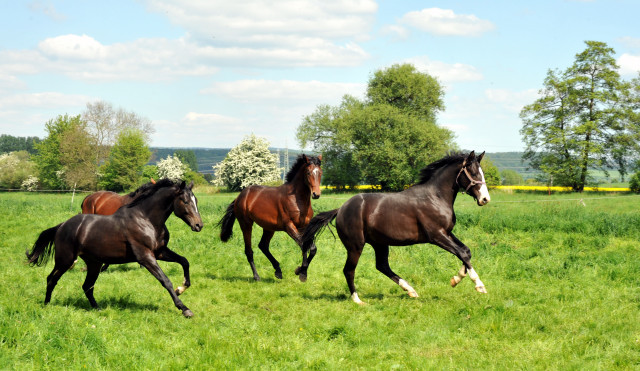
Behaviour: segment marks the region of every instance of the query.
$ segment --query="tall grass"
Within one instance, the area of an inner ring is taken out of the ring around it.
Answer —
[[[631,369],[640,367],[640,230],[640,197],[627,195],[525,194],[492,193],[492,202],[481,209],[467,196],[459,196],[456,205],[458,224],[453,232],[473,250],[472,262],[490,292],[486,295],[477,294],[468,278],[452,289],[448,282],[461,263],[449,253],[430,245],[391,248],[390,266],[416,289],[421,297],[414,299],[376,270],[373,249],[366,247],[355,274],[360,297],[369,304],[361,307],[350,302],[342,270],[346,256],[343,246],[327,231],[317,238],[318,253],[309,270],[309,281],[301,284],[293,272],[300,262],[300,251],[284,233],[276,233],[270,248],[283,267],[284,280],[274,279],[272,266],[256,247],[262,233],[256,226],[253,237],[256,265],[264,280],[254,283],[244,253],[240,230],[236,224],[232,240],[221,244],[214,226],[235,194],[197,194],[205,229],[195,234],[178,218],[170,217],[171,247],[191,261],[193,285],[180,298],[196,313],[193,319],[184,319],[174,307],[167,293],[147,271],[135,264],[112,266],[98,278],[94,294],[102,310],[92,310],[80,288],[85,276],[80,264],[62,277],[48,306],[43,306],[45,280],[54,265],[36,269],[25,265],[24,250],[32,245],[40,231],[77,214],[81,198],[70,208],[70,195],[0,194],[0,255],[0,366],[13,369],[380,369]],[[326,194],[313,203],[316,212],[339,207],[349,196]],[[182,282],[182,270],[178,264],[160,263],[175,285]]]

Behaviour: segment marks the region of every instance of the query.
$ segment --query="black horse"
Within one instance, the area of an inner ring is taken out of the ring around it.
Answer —
[[[194,315],[181,301],[177,296],[185,289],[180,287],[174,291],[172,283],[158,265],[157,259],[172,262],[179,262],[185,269],[185,286],[189,286],[188,263],[185,258],[168,249],[169,234],[165,223],[172,212],[190,226],[193,231],[199,232],[203,225],[197,206],[197,200],[192,191],[193,182],[187,186],[184,181],[177,183],[167,179],[163,179],[147,189],[134,201],[108,216],[93,214],[79,214],[60,224],[42,232],[27,257],[30,264],[40,266],[46,264],[51,255],[55,255],[55,265],[53,271],[47,278],[47,286],[45,304],[50,302],[52,292],[61,276],[69,269],[78,256],[84,260],[87,266],[87,276],[82,287],[92,307],[98,307],[93,295],[94,284],[99,276],[102,264],[116,264],[136,262],[145,267],[169,292],[177,308],[181,310],[186,318]]]
[[[347,258],[343,271],[354,302],[363,304],[357,294],[354,282],[355,270],[366,242],[374,247],[376,258],[376,268],[404,289],[412,297],[418,296],[415,290],[404,280],[392,271],[388,263],[389,245],[402,246],[420,243],[433,243],[457,256],[464,264],[457,275],[452,278],[451,285],[455,286],[468,274],[475,283],[477,292],[486,293],[484,285],[470,263],[471,254],[469,249],[451,233],[456,221],[453,205],[458,193],[461,189],[476,199],[479,206],[487,204],[490,200],[480,162],[485,152],[476,157],[473,151],[469,154],[454,153],[429,165],[421,171],[421,177],[419,183],[399,193],[377,194],[359,194],[349,199],[338,209],[321,213],[312,219],[303,234],[303,252],[310,248],[317,234],[334,219],[337,232],[347,251]]]

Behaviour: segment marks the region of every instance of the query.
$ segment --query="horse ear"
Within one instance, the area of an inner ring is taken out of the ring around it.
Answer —
[[[466,165],[474,160],[475,156],[475,151],[471,151],[465,158],[463,162],[462,167],[466,166]]]
[[[309,163],[309,161],[306,155],[304,154],[302,154],[302,159],[303,159],[305,163]]]
[[[317,157],[319,161],[322,161],[322,154],[319,154],[321,155],[317,155],[319,156]]]
[[[483,151],[477,158],[477,162],[480,163],[485,153],[485,151]]]
[[[188,189],[192,190],[192,189],[194,185],[194,181],[192,180],[188,186]]]

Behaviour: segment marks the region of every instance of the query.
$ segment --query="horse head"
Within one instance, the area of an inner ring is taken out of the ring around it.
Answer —
[[[188,225],[190,226],[193,231],[199,232],[203,228],[203,223],[197,207],[197,200],[192,190],[194,184],[193,181],[187,186],[183,180],[176,191],[176,196],[173,202],[174,210],[174,214],[184,221]]]
[[[305,176],[305,183],[309,186],[313,199],[318,199],[321,194],[321,187],[320,189],[322,173],[321,165],[322,155],[320,155],[316,158],[312,157],[310,158],[303,154],[303,158],[306,163]]]
[[[490,202],[490,197],[483,172],[480,164],[485,152],[484,152],[478,156],[475,155],[475,151],[472,151],[464,160],[461,168],[457,176],[456,181],[461,188],[465,189],[465,192],[475,198],[480,207]]]

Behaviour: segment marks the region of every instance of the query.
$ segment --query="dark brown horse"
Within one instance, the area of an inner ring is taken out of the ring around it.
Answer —
[[[490,198],[480,164],[484,152],[477,157],[472,151],[469,155],[459,153],[453,154],[431,164],[422,170],[419,183],[399,193],[379,194],[359,194],[349,199],[338,209],[321,213],[311,220],[302,237],[303,253],[312,246],[316,235],[334,219],[337,232],[347,251],[347,259],[343,270],[353,301],[359,304],[364,303],[359,299],[354,282],[355,270],[365,244],[368,243],[374,248],[376,257],[376,268],[391,279],[402,288],[413,298],[418,296],[415,290],[404,280],[392,271],[388,263],[389,245],[402,246],[420,243],[429,243],[437,245],[455,255],[462,261],[463,265],[458,274],[451,279],[451,285],[456,286],[467,273],[474,282],[478,292],[487,293],[484,285],[470,263],[471,254],[469,248],[452,234],[456,221],[453,205],[458,192],[462,190],[476,199],[479,206],[487,204]]]
[[[244,237],[245,253],[252,270],[255,281],[261,279],[255,267],[251,242],[252,228],[254,222],[263,228],[263,234],[258,246],[272,264],[277,278],[282,279],[282,272],[278,261],[274,258],[269,249],[269,243],[276,231],[284,231],[300,245],[300,230],[306,226],[313,216],[310,198],[316,199],[320,197],[321,191],[320,186],[322,173],[321,166],[322,156],[313,157],[302,154],[298,158],[287,174],[285,183],[278,187],[271,187],[256,185],[250,186],[241,191],[239,195],[228,207],[225,214],[218,224],[221,228],[220,238],[225,243],[232,235],[234,221],[237,219]],[[310,246],[309,260],[307,260],[307,252],[303,253],[303,262],[295,271],[301,281],[306,281],[306,275],[308,264],[316,253],[315,245]]]
[[[61,276],[69,269],[78,255],[84,260],[87,266],[87,276],[82,287],[92,307],[98,307],[93,295],[94,285],[100,273],[100,268],[103,263],[114,264],[137,262],[148,270],[169,292],[177,308],[181,310],[184,316],[190,317],[194,314],[179,300],[180,288],[174,292],[172,283],[158,265],[157,260],[173,262],[178,261],[181,257],[167,247],[169,236],[165,223],[173,212],[195,231],[202,230],[202,220],[198,211],[196,198],[191,189],[194,183],[188,186],[184,182],[176,183],[166,178],[147,189],[133,202],[121,208],[112,215],[106,216],[94,214],[79,214],[60,224],[42,232],[27,257],[30,264],[40,266],[46,263],[51,255],[55,255],[55,267],[47,279],[45,304],[50,302],[52,292]]]
[[[115,192],[109,191],[98,191],[86,196],[81,204],[82,214],[89,214],[112,215],[121,207],[129,204],[142,194],[156,182],[152,177],[151,181],[141,186],[136,190],[125,195],[121,195]],[[104,271],[108,268],[109,264],[104,264],[100,271]],[[179,263],[184,267],[185,266],[184,262]]]

